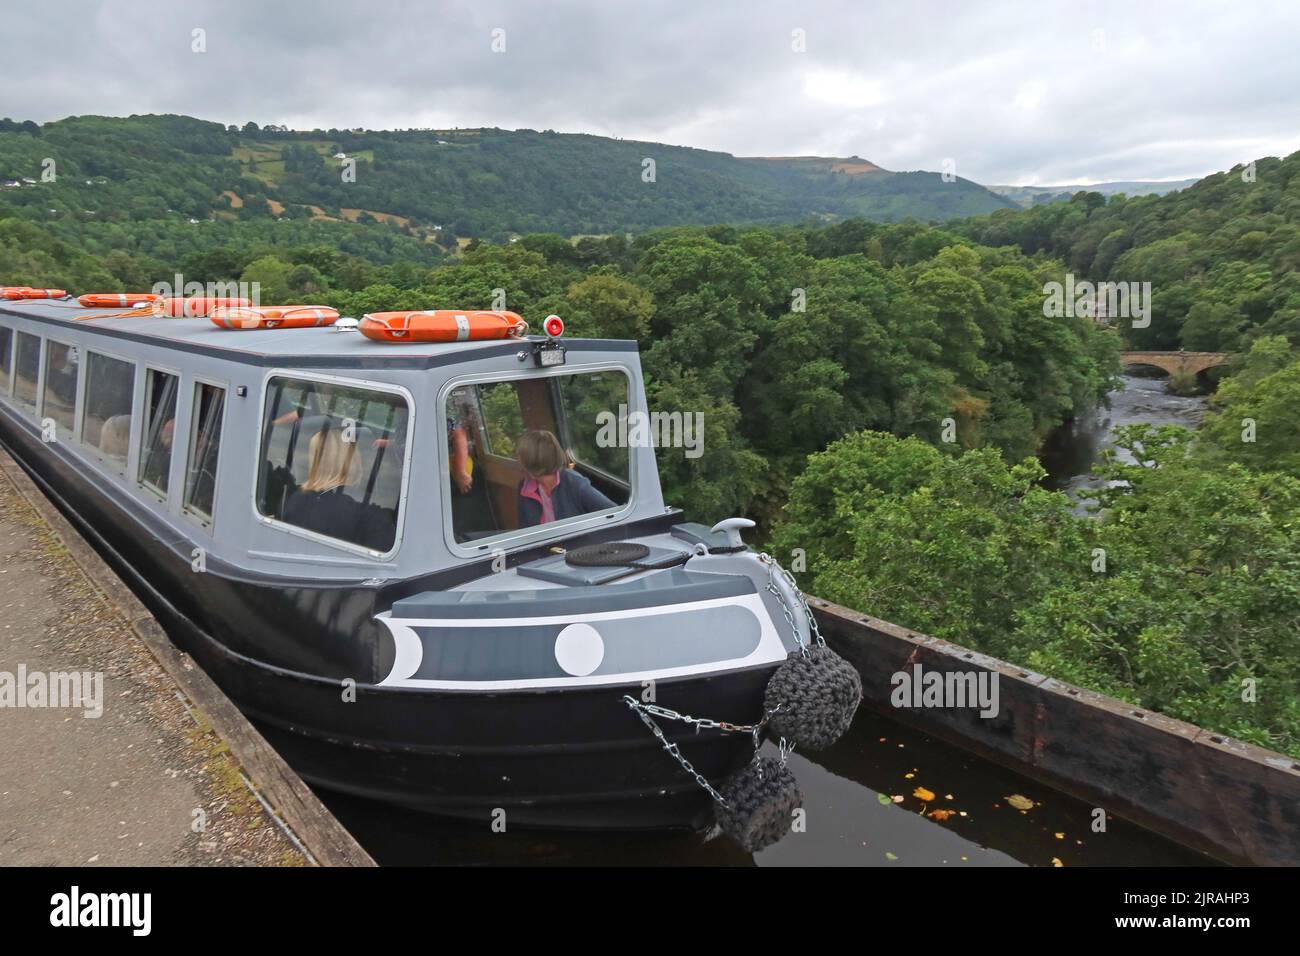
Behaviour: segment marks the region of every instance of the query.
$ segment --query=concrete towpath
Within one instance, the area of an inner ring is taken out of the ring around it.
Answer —
[[[0,865],[301,865],[315,863],[373,863],[193,663],[173,648],[138,602],[4,452],[0,450]],[[254,780],[262,773],[304,823],[299,834],[271,809],[274,799]],[[152,626],[154,650],[141,637],[141,623]],[[244,763],[232,752],[232,739],[243,751]]]

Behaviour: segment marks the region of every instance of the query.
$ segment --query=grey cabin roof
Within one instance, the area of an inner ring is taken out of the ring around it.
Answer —
[[[111,317],[125,310],[118,308],[86,309],[73,300],[45,300],[0,301],[0,313],[39,320],[46,324],[100,332],[108,336],[156,345],[163,344],[181,350],[256,365],[292,365],[305,367],[426,368],[517,351],[522,340],[514,339],[443,343],[389,343],[373,341],[355,331],[343,331],[330,327],[298,329],[231,330],[219,328],[209,318]],[[575,351],[637,351],[637,343],[631,340],[563,339],[564,348]],[[524,342],[545,341],[545,336],[529,336]]]

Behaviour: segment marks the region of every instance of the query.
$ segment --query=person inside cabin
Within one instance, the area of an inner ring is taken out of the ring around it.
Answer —
[[[273,425],[292,425],[311,417],[323,414],[319,406],[320,400],[313,388],[309,388],[291,402],[292,407],[271,420]]]
[[[283,520],[299,527],[378,551],[391,549],[395,533],[394,516],[389,510],[373,504],[364,504],[346,492],[358,484],[361,472],[357,443],[345,440],[343,429],[328,421],[309,441],[309,477],[290,496],[284,507]]]
[[[528,475],[520,484],[518,500],[518,527],[530,527],[617,507],[614,503],[592,485],[589,479],[572,468],[571,459],[554,434],[546,430],[528,430],[521,435],[516,445],[517,459]]]
[[[456,418],[448,418],[448,439],[452,487],[462,495],[468,495],[473,489],[472,462],[466,430]]]
[[[473,463],[470,453],[469,441],[464,427],[455,418],[449,418],[448,423],[448,441],[452,487],[462,495],[468,495],[473,489]],[[393,436],[376,438],[373,442],[373,447],[378,450],[393,451],[399,455],[404,454],[405,440],[405,430],[404,426]]]

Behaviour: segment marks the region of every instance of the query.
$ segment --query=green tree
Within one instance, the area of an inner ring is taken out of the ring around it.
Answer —
[[[249,263],[240,274],[239,281],[259,290],[259,303],[265,305],[288,304],[292,294],[289,279],[292,268],[289,264],[274,256],[264,256]]]

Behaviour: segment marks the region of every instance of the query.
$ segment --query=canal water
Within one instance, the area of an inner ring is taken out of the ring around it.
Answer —
[[[848,734],[832,748],[818,753],[793,753],[788,760],[804,794],[807,828],[756,854],[747,854],[724,836],[690,833],[599,833],[509,830],[494,834],[486,817],[482,824],[445,820],[325,792],[319,796],[381,865],[691,865],[778,866],[823,865],[870,866],[1168,866],[1213,864],[1210,859],[1111,816],[1103,833],[1092,831],[1093,807],[884,717],[861,710]],[[1051,486],[1073,494],[1102,484],[1094,469],[1116,426],[1141,422],[1198,425],[1206,400],[1166,394],[1163,380],[1129,374],[1105,408],[1055,435],[1042,455]]]
[[[481,824],[439,819],[417,812],[376,806],[368,801],[321,792],[320,797],[381,865],[556,865],[909,866],[1147,866],[1214,865],[1209,859],[1111,816],[1103,833],[1092,832],[1093,807],[874,713],[860,711],[851,730],[833,748],[814,754],[793,753],[788,760],[804,795],[807,828],[756,854],[747,854],[726,837],[694,833],[599,833],[510,830],[492,833],[487,816]]]

